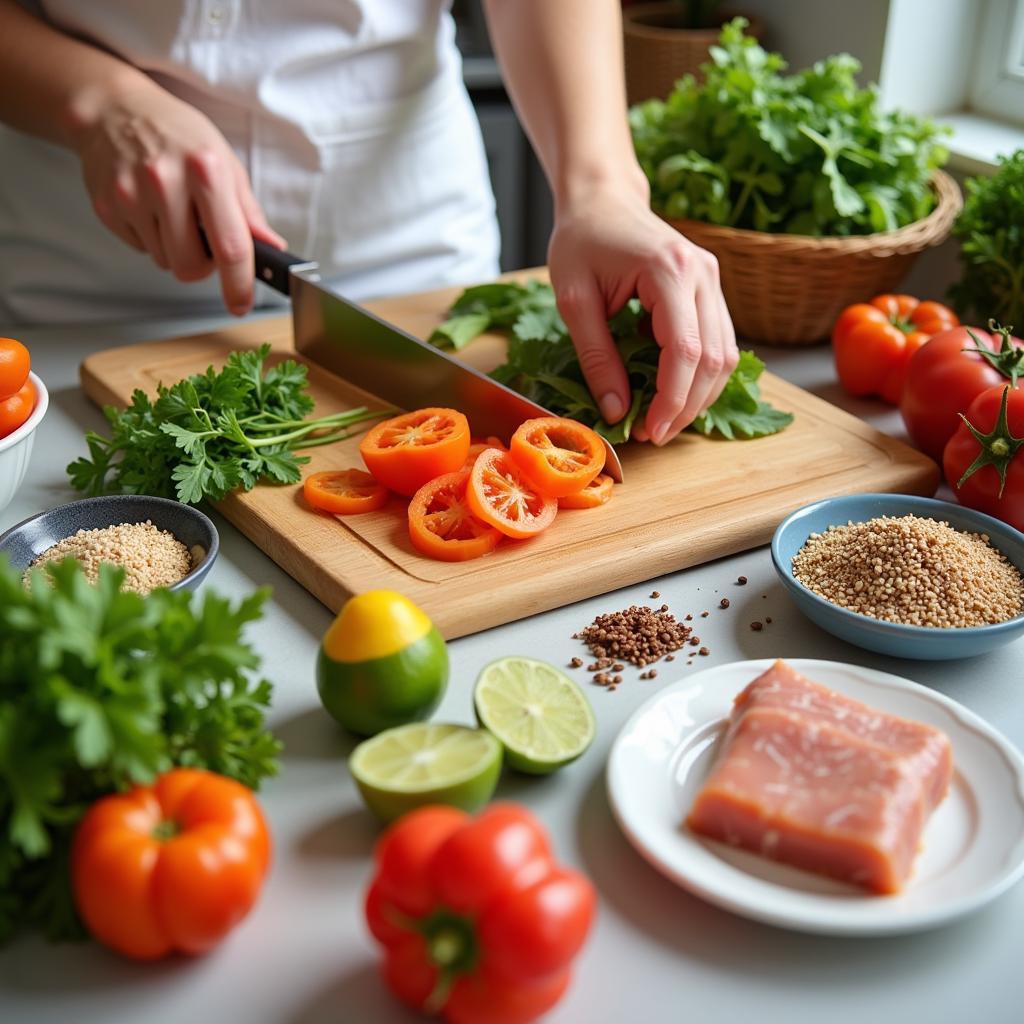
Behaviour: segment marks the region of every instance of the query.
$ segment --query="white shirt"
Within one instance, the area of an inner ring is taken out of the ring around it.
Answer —
[[[462,82],[448,0],[288,0],[36,0],[36,8],[52,25],[115,53],[212,118],[239,156],[268,219],[296,253],[319,260],[342,292],[356,299],[485,279],[497,272],[498,238],[480,131]],[[59,147],[7,130],[0,137],[0,321],[64,322],[206,312],[219,307],[217,280],[184,286],[106,231],[92,213],[75,155]]]

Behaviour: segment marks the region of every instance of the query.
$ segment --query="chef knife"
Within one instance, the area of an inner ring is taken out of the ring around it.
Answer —
[[[543,407],[339,295],[323,282],[318,264],[256,240],[255,245],[256,278],[291,298],[294,341],[298,352],[364,390],[406,411],[425,406],[445,406],[465,413],[476,436],[495,435],[507,441],[523,420],[552,414]],[[622,468],[613,447],[605,440],[606,458],[605,471],[617,481],[622,481]]]

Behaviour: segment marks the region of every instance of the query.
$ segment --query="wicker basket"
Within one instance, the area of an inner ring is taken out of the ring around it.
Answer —
[[[694,243],[714,253],[719,260],[722,286],[739,338],[779,345],[809,345],[828,337],[838,313],[849,304],[866,301],[897,286],[922,251],[945,240],[963,204],[960,190],[950,175],[937,170],[933,182],[937,205],[927,217],[894,231],[842,238],[777,234],[723,227],[690,220],[667,220]]]
[[[688,72],[701,79],[700,66],[709,60],[709,48],[718,42],[721,26],[707,29],[684,29],[671,27],[677,9],[674,4],[662,2],[632,5],[623,9],[623,34],[627,97],[630,105],[654,97],[664,99],[671,91],[676,81]],[[746,16],[749,24],[744,33],[760,39],[764,29],[757,18]],[[729,14],[719,18],[723,23],[735,15]]]

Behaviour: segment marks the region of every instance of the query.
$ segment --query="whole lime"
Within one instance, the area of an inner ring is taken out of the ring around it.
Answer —
[[[427,718],[439,704],[447,684],[449,664],[445,640],[424,612],[400,593],[376,589],[355,596],[346,603],[324,637],[318,654],[317,681],[319,696],[326,710],[344,727],[360,735],[372,735],[389,728]]]

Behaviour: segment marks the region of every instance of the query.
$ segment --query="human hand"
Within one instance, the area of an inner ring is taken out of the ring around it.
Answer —
[[[612,190],[604,186],[559,208],[549,250],[550,274],[559,309],[576,346],[584,376],[608,423],[620,420],[630,406],[630,387],[606,321],[635,295],[651,315],[654,337],[661,348],[655,393],[643,424],[636,424],[631,436],[664,445],[715,401],[739,361],[733,325],[720,289],[717,259],[682,236],[650,211],[645,188],[638,186]]]
[[[251,309],[254,291],[254,237],[284,249],[285,242],[268,224],[252,192],[246,172],[220,132],[204,114],[147,80],[110,94],[81,98],[72,144],[81,161],[85,183],[97,215],[107,228],[133,248],[148,253],[156,264],[184,282],[196,282],[218,272],[225,306],[238,316]]]

